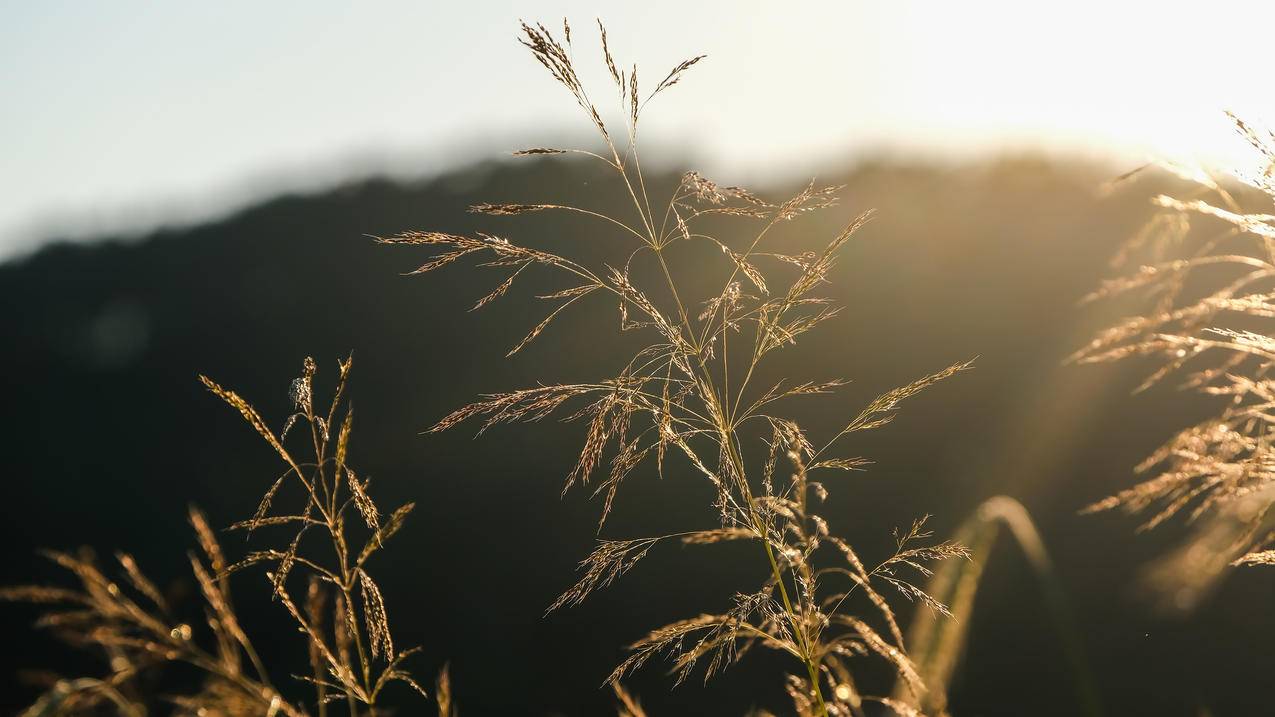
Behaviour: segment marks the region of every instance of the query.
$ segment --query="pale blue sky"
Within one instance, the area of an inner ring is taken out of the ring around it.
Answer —
[[[646,116],[648,143],[689,152],[709,170],[736,180],[811,173],[835,159],[881,150],[957,157],[1028,148],[1132,159],[1151,153],[1218,158],[1235,149],[1221,109],[1274,117],[1265,35],[1275,24],[1275,3],[1067,2],[685,2],[328,2],[80,0],[0,1],[0,258],[24,251],[51,233],[83,235],[214,217],[273,190],[321,188],[353,174],[421,175],[584,128],[571,103],[515,41],[518,17],[573,20],[578,59],[596,51],[595,16],[609,25],[613,50],[652,81],[685,56],[706,52],[711,56]]]

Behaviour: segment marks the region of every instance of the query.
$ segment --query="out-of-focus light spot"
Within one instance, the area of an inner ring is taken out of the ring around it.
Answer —
[[[149,343],[151,328],[150,318],[144,306],[132,301],[120,301],[105,305],[90,321],[85,332],[85,342],[88,361],[97,368],[111,370],[124,367],[136,361],[145,351]]]

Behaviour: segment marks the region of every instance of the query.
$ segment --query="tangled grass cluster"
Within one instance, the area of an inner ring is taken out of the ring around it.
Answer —
[[[893,602],[900,597],[943,617],[950,609],[920,586],[940,561],[967,562],[972,555],[961,543],[933,540],[922,517],[895,535],[895,550],[868,562],[819,513],[831,475],[864,469],[868,461],[844,451],[849,438],[892,422],[900,403],[971,366],[960,362],[888,392],[813,437],[792,418],[794,401],[832,394],[846,382],[839,378],[798,377],[763,383],[761,365],[842,310],[819,291],[829,281],[840,252],[871,214],[861,214],[816,250],[799,250],[776,240],[776,228],[803,215],[834,206],[839,188],[810,186],[779,202],[687,172],[659,204],[638,160],[638,123],[649,102],[674,86],[703,56],[682,62],[644,93],[636,68],[617,64],[600,22],[601,57],[618,98],[624,133],[616,135],[576,72],[570,26],[564,22],[560,39],[544,26],[524,24],[522,42],[582,109],[601,139],[601,150],[532,148],[518,155],[576,154],[605,165],[632,203],[632,212],[617,217],[572,204],[479,204],[472,211],[497,216],[560,211],[589,218],[621,242],[617,262],[555,252],[488,233],[404,232],[378,241],[434,251],[413,273],[430,272],[469,257],[506,274],[474,307],[484,307],[508,293],[520,276],[538,271],[567,280],[566,286],[538,296],[553,307],[509,352],[522,350],[577,302],[606,301],[617,307],[619,331],[644,340],[609,380],[528,387],[490,395],[441,419],[434,432],[476,421],[486,428],[558,414],[585,424],[583,448],[562,489],[588,485],[601,502],[600,532],[626,479],[642,467],[712,485],[701,524],[673,534],[601,540],[580,565],[581,576],[549,609],[572,606],[616,581],[653,550],[667,544],[755,543],[758,575],[728,599],[729,608],[659,627],[637,641],[609,677],[622,716],[645,717],[641,705],[620,685],[623,678],[658,656],[669,660],[679,684],[700,666],[706,680],[758,647],[788,655],[795,669],[782,678],[797,715],[920,714],[937,700],[908,654]],[[230,563],[203,514],[190,512],[202,552],[190,559],[203,598],[204,626],[186,624],[129,555],[118,556],[123,579],[115,580],[89,556],[50,555],[80,581],[77,589],[32,586],[6,589],[0,597],[45,605],[41,624],[107,660],[105,677],[51,679],[48,690],[25,715],[90,714],[105,707],[132,716],[167,706],[182,715],[377,715],[387,688],[398,683],[426,697],[426,692],[403,665],[419,648],[402,649],[393,636],[386,601],[370,565],[404,524],[412,504],[384,514],[346,458],[354,419],[345,396],[351,361],[340,362],[334,394],[325,408],[314,405],[316,363],[310,358],[289,390],[294,409],[278,431],[242,397],[201,376],[206,387],[238,412],[285,464],[252,517],[229,527],[232,531],[288,532],[282,541]],[[311,673],[299,677],[313,696],[302,700],[275,682],[236,616],[228,582],[240,571],[263,567],[270,594],[302,637]],[[200,676],[196,690],[159,697],[156,674],[179,664],[195,667]],[[885,665],[895,678],[883,693],[859,682],[859,663],[867,659]],[[445,668],[431,690],[438,714],[457,715]],[[953,653],[946,645],[936,659],[949,671]],[[972,572],[952,574],[945,583],[966,585]],[[275,510],[291,492],[299,498],[292,508]],[[698,280],[722,280],[706,293]],[[973,595],[962,587],[962,611]]]
[[[1183,196],[1155,196],[1156,214],[1119,252],[1112,264],[1119,268],[1141,259],[1135,270],[1105,283],[1085,299],[1089,301],[1140,292],[1152,303],[1149,310],[1108,328],[1070,358],[1077,362],[1103,362],[1138,357],[1158,357],[1162,363],[1139,387],[1141,391],[1171,376],[1180,374],[1183,387],[1220,398],[1218,413],[1181,430],[1136,468],[1149,478],[1087,508],[1089,512],[1118,509],[1146,517],[1140,528],[1148,530],[1179,514],[1199,526],[1193,539],[1154,568],[1150,576],[1177,608],[1190,608],[1229,565],[1275,565],[1275,527],[1270,514],[1275,501],[1275,413],[1275,376],[1275,342],[1268,319],[1275,317],[1275,215],[1268,213],[1275,198],[1275,137],[1231,116],[1237,130],[1251,148],[1252,165],[1220,176],[1194,166],[1163,162],[1161,166],[1189,185]]]
[[[964,546],[931,540],[922,518],[897,536],[897,551],[874,564],[866,563],[817,511],[828,492],[823,475],[863,469],[866,460],[842,453],[847,437],[890,423],[900,402],[970,366],[964,361],[886,393],[815,441],[785,412],[793,400],[834,393],[845,381],[802,377],[759,386],[757,367],[841,311],[818,291],[827,283],[840,251],[871,215],[861,214],[817,251],[797,251],[773,240],[774,228],[809,212],[833,207],[839,188],[809,186],[784,201],[770,201],[739,187],[721,186],[692,171],[685,174],[663,203],[654,202],[638,157],[638,124],[649,103],[678,82],[703,56],[681,62],[648,91],[641,90],[637,68],[617,64],[600,22],[601,55],[618,100],[623,132],[615,131],[592,100],[576,69],[571,27],[564,22],[560,39],[544,26],[524,24],[522,42],[581,108],[601,139],[601,150],[533,148],[516,155],[578,154],[605,165],[631,202],[632,212],[619,217],[572,204],[487,203],[471,207],[477,213],[504,216],[556,211],[586,216],[623,243],[619,261],[598,263],[486,233],[469,236],[416,230],[378,239],[385,244],[434,250],[412,274],[434,271],[469,256],[506,274],[474,307],[484,307],[509,292],[517,279],[537,269],[566,280],[566,286],[538,297],[555,305],[509,352],[517,353],[575,304],[593,299],[616,305],[619,329],[648,339],[607,381],[542,385],[494,394],[447,415],[430,430],[439,432],[473,420],[485,430],[497,424],[537,420],[557,412],[586,424],[582,451],[562,490],[597,480],[591,491],[602,500],[599,529],[603,529],[622,483],[641,466],[710,482],[717,499],[705,509],[712,525],[654,537],[603,540],[581,564],[582,577],[549,608],[578,604],[596,589],[612,584],[655,547],[671,542],[702,544],[743,541],[755,543],[767,577],[738,591],[727,611],[702,615],[655,629],[638,641],[607,681],[613,684],[657,655],[667,656],[680,683],[702,662],[706,678],[734,663],[755,646],[789,654],[799,669],[785,678],[798,715],[863,715],[866,702],[878,702],[914,715],[925,687],[908,656],[887,590],[945,613],[946,607],[915,584],[931,574],[931,562],[969,557]],[[901,697],[873,696],[859,689],[852,664],[864,656],[883,660],[906,688]],[[677,277],[683,263],[694,262],[696,279],[720,273],[725,279],[707,294],[698,294]],[[710,220],[751,223],[754,229],[721,234]],[[695,251],[706,246],[718,267],[700,262]]]
[[[228,526],[231,531],[287,528],[295,531],[286,542],[252,552],[230,564],[204,514],[192,508],[189,516],[201,549],[189,559],[203,600],[204,626],[182,622],[177,609],[126,553],[117,554],[121,577],[113,580],[92,556],[50,552],[49,557],[74,575],[80,587],[23,586],[0,590],[1,599],[41,604],[48,609],[38,622],[70,644],[101,654],[110,671],[101,677],[51,678],[47,691],[24,715],[96,714],[104,706],[131,717],[149,714],[166,702],[176,715],[231,717],[328,715],[339,704],[350,717],[374,716],[385,689],[398,682],[424,696],[425,692],[403,665],[419,648],[397,649],[391,633],[385,600],[369,565],[404,524],[414,505],[409,503],[384,516],[347,458],[354,414],[344,399],[351,360],[339,362],[337,383],[329,405],[316,411],[313,382],[318,366],[309,357],[289,390],[294,410],[277,433],[244,398],[201,375],[203,385],[237,411],[284,462],[286,469],[269,487],[252,518]],[[272,678],[236,614],[230,588],[230,576],[263,565],[270,592],[302,634],[312,673],[302,678],[315,692],[311,707],[288,697]],[[180,665],[194,667],[200,676],[197,692],[160,697],[155,686]],[[276,499],[289,485],[299,497],[298,505],[282,513],[274,510]],[[285,446],[289,432],[310,454],[306,457]],[[447,676],[439,676],[440,705],[447,705]]]

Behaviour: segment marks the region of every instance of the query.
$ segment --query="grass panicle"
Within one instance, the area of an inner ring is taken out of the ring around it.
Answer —
[[[1275,198],[1275,138],[1232,116],[1236,129],[1252,146],[1252,165],[1234,170],[1228,179],[1187,164],[1161,163],[1161,167],[1187,184],[1181,196],[1156,195],[1151,201],[1157,213],[1119,252],[1112,264],[1121,269],[1145,256],[1144,262],[1117,278],[1106,281],[1086,301],[1142,293],[1150,308],[1105,330],[1070,358],[1079,362],[1101,362],[1140,357],[1159,359],[1159,365],[1137,389],[1144,390],[1175,375],[1183,387],[1219,398],[1217,414],[1178,432],[1136,468],[1146,479],[1084,509],[1089,512],[1117,509],[1144,517],[1140,529],[1151,529],[1178,515],[1198,526],[1191,543],[1151,568],[1149,579],[1171,607],[1192,607],[1226,568],[1235,565],[1262,565],[1275,537],[1271,508],[1275,503],[1275,416],[1270,409],[1275,405],[1275,343],[1268,320],[1275,316],[1275,215],[1268,213]]]
[[[207,616],[203,627],[178,621],[164,594],[145,576],[131,555],[117,554],[122,579],[112,579],[92,556],[50,552],[47,556],[78,579],[78,589],[34,586],[0,589],[0,599],[36,603],[47,608],[39,622],[70,644],[100,653],[108,661],[109,675],[96,678],[57,679],[25,714],[87,714],[108,707],[126,715],[146,715],[156,700],[145,687],[156,672],[178,662],[197,669],[203,678],[197,692],[167,697],[181,715],[325,717],[343,706],[342,714],[374,716],[384,688],[397,682],[426,695],[403,664],[417,649],[396,650],[384,597],[367,563],[402,525],[412,505],[402,506],[384,520],[369,492],[369,481],[359,479],[346,461],[354,419],[344,395],[352,361],[339,361],[337,382],[330,405],[318,411],[313,397],[317,363],[307,357],[301,376],[291,383],[292,413],[277,436],[260,413],[239,395],[202,376],[203,385],[237,411],[285,463],[286,472],[271,483],[252,518],[229,526],[232,531],[291,529],[292,536],[230,565],[205,515],[192,507],[189,518],[201,550],[188,558]],[[311,702],[293,701],[272,680],[234,610],[229,584],[231,575],[263,565],[270,593],[304,636],[312,674],[299,679],[314,691]],[[273,510],[291,484],[300,504],[284,513]],[[285,445],[287,432],[298,426],[294,440],[311,453],[302,460]],[[331,549],[311,550],[305,536],[323,534]],[[294,598],[293,585],[305,585],[304,598]],[[361,539],[352,525],[363,525]]]
[[[514,354],[542,335],[578,303],[600,301],[617,307],[619,329],[648,339],[605,381],[537,386],[491,394],[442,418],[429,430],[443,431],[472,420],[484,431],[498,424],[539,420],[554,413],[583,424],[583,447],[563,487],[588,486],[601,502],[598,530],[603,530],[623,485],[642,465],[709,481],[716,497],[700,530],[638,539],[604,539],[580,565],[581,577],[549,609],[579,604],[593,592],[613,584],[652,551],[667,543],[710,545],[727,541],[752,541],[767,578],[742,589],[726,612],[705,614],[658,628],[630,646],[630,654],[606,679],[612,685],[657,656],[668,658],[679,683],[702,665],[705,679],[731,665],[755,646],[787,653],[799,669],[785,679],[800,715],[864,715],[871,697],[861,694],[850,666],[859,659],[879,659],[915,691],[922,688],[887,596],[891,594],[947,612],[916,583],[930,575],[932,562],[969,557],[962,545],[933,540],[920,521],[899,534],[896,553],[868,567],[817,511],[828,490],[817,478],[827,471],[862,470],[868,461],[840,453],[848,436],[887,424],[901,401],[969,367],[964,361],[879,397],[814,444],[784,408],[802,397],[830,395],[845,381],[814,378],[763,386],[756,370],[775,352],[791,345],[842,310],[819,292],[829,282],[841,251],[872,213],[859,214],[818,250],[796,250],[775,239],[776,226],[835,205],[840,187],[808,186],[779,202],[687,171],[662,201],[641,172],[637,129],[645,107],[704,58],[698,55],[678,64],[646,94],[641,94],[637,67],[618,62],[600,22],[601,57],[619,100],[616,113],[601,111],[578,74],[569,24],[564,23],[560,37],[542,24],[523,24],[521,43],[570,95],[596,130],[600,145],[591,149],[530,149],[518,155],[573,154],[604,164],[631,206],[622,214],[604,214],[572,203],[483,203],[471,210],[496,217],[555,211],[593,221],[625,246],[621,260],[606,262],[497,235],[410,231],[378,239],[385,244],[434,250],[412,274],[439,270],[467,256],[505,273],[474,308],[488,306],[533,271],[559,277],[562,289],[542,296],[554,306],[509,352]],[[698,277],[720,271],[725,280],[705,293],[685,279],[685,265],[705,247],[719,266],[695,266]],[[719,233],[724,221],[742,232]],[[640,712],[619,692],[629,714]]]

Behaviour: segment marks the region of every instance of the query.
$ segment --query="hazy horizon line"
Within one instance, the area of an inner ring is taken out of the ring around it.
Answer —
[[[175,191],[166,196],[100,205],[52,206],[35,211],[7,227],[0,227],[0,265],[19,263],[51,246],[119,241],[141,241],[163,231],[178,231],[223,221],[282,197],[322,195],[347,186],[382,180],[403,184],[434,181],[490,163],[516,161],[511,152],[530,146],[580,147],[587,134],[561,131],[534,131],[537,141],[520,141],[512,134],[494,138],[489,132],[412,148],[371,147],[335,152],[329,157],[258,169],[234,180],[200,190]],[[1146,161],[1110,148],[1063,148],[1031,143],[976,147],[962,153],[947,147],[927,147],[880,143],[858,147],[848,144],[816,157],[798,157],[787,166],[776,169],[770,162],[733,162],[697,153],[694,138],[661,138],[657,149],[647,149],[645,162],[653,173],[698,169],[718,180],[764,190],[824,176],[843,175],[872,164],[957,168],[982,166],[1013,159],[1037,158],[1050,163],[1107,168],[1117,175]]]

